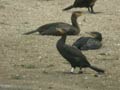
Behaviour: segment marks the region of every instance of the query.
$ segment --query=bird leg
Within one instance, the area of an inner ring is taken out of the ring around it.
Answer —
[[[93,11],[93,6],[90,6],[91,10],[91,13],[95,14],[94,9]]]
[[[90,8],[88,6],[88,10],[91,14]]]
[[[70,72],[73,73],[74,72],[74,68],[72,67]]]
[[[81,66],[80,69],[79,74],[82,74],[83,72]]]

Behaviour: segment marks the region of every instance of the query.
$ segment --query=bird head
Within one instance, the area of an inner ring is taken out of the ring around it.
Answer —
[[[61,29],[62,28],[57,28],[57,31],[61,34],[59,35],[64,35],[66,33],[65,30]]]
[[[77,18],[78,17],[82,15],[82,12],[80,11],[76,11],[72,13],[72,16]]]
[[[86,32],[86,33],[91,35],[92,37],[97,39],[101,41],[102,39],[102,34],[99,32]]]

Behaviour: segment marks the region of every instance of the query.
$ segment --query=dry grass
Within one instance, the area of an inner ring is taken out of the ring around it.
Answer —
[[[58,90],[119,90],[120,80],[120,41],[119,36],[120,38],[120,4],[119,0],[98,0],[94,8],[96,12],[102,12],[94,15],[88,13],[87,9],[73,9],[66,12],[62,12],[63,8],[71,4],[75,0],[0,0],[0,90]],[[63,22],[70,23],[70,17],[71,13],[76,10],[80,10],[83,11],[83,15],[77,20],[80,24],[81,30],[81,34],[77,36],[72,36],[67,38],[67,44],[71,44],[78,38],[85,35],[84,32],[97,31],[101,32],[103,35],[103,46],[101,49],[92,51],[85,51],[83,52],[91,63],[106,70],[106,74],[100,77],[94,77],[95,72],[89,69],[86,69],[84,74],[77,74],[73,75],[65,73],[69,72],[70,66],[58,53],[56,47],[56,41],[61,37],[43,36],[35,34],[27,36],[21,34],[33,30],[44,24],[52,22]]]

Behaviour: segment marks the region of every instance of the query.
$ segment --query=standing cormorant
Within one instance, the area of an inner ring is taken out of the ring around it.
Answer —
[[[78,48],[65,44],[66,39],[67,35],[65,34],[64,30],[57,30],[64,35],[62,35],[62,36],[58,41],[56,45],[57,48],[59,52],[71,65],[72,68],[71,71],[72,74],[74,70],[77,66],[78,67],[80,68],[80,72],[82,68],[90,68],[95,71],[99,73],[104,73],[104,70],[103,70],[91,65],[87,60],[86,56],[82,54],[82,53]]]
[[[74,46],[81,50],[92,50],[101,48],[102,44],[101,42],[102,40],[102,34],[98,32],[89,32],[91,33],[87,33],[93,36],[91,37],[81,37],[77,40],[74,42],[72,46]]]
[[[95,13],[93,9],[93,6],[96,4],[94,3],[98,0],[75,0],[73,5],[71,5],[68,7],[64,9],[63,10],[63,11],[68,10],[74,8],[80,7],[81,8],[85,7],[89,9],[87,10],[91,13]],[[90,11],[90,9],[91,9],[91,10]]]
[[[79,34],[80,30],[79,26],[77,22],[77,18],[82,15],[82,12],[78,11],[76,11],[72,13],[71,18],[72,25],[62,22],[59,22],[47,24],[40,27],[36,30],[25,33],[24,34],[24,35],[28,35],[36,32],[39,32],[39,34],[44,35],[52,35],[59,36],[62,34],[56,30],[61,29],[65,31],[67,35],[75,35]]]

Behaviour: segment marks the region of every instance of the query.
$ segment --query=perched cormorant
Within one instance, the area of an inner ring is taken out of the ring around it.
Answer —
[[[36,32],[39,32],[39,34],[44,35],[52,35],[59,36],[62,34],[56,30],[61,29],[65,31],[67,35],[75,35],[79,34],[80,30],[79,26],[77,22],[77,18],[82,15],[82,12],[78,11],[75,12],[73,12],[71,16],[71,19],[72,25],[62,22],[59,22],[47,24],[40,27],[36,30],[25,33],[24,34],[24,35],[28,35]]]
[[[72,68],[71,70],[72,74],[74,70],[76,67],[79,67],[81,71],[82,68],[92,68],[90,69],[94,70],[99,73],[104,73],[104,70],[103,70],[91,65],[87,60],[86,56],[84,56],[80,50],[78,48],[65,44],[66,38],[67,36],[63,30],[57,30],[62,33],[63,33],[62,37],[59,39],[56,45],[57,48],[60,54],[70,63]]]
[[[102,40],[102,34],[98,32],[91,32],[87,34],[93,35],[91,36],[93,37],[82,37],[75,41],[72,46],[74,46],[80,49],[81,50],[92,50],[101,48],[102,44],[101,42]]]
[[[63,10],[63,11],[68,10],[74,8],[80,7],[81,8],[85,7],[89,9],[87,10],[91,13],[95,13],[93,9],[93,6],[96,4],[94,3],[98,0],[75,0],[73,5],[71,5],[68,7],[64,9]],[[90,9],[91,9],[91,10],[90,11]]]

